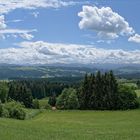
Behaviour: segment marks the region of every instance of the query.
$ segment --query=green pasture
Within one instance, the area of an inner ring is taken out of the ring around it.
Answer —
[[[140,110],[124,111],[55,111],[47,110],[49,111],[44,111],[33,118],[25,120],[20,120],[8,119],[0,118],[0,140],[139,140],[140,138]],[[34,111],[30,110],[29,112],[35,113]]]

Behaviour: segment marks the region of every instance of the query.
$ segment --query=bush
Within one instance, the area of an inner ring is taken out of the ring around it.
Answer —
[[[33,108],[35,109],[39,109],[40,107],[39,102],[36,98],[34,101],[33,99]]]
[[[140,107],[140,97],[138,97],[136,101],[137,101],[139,109]]]
[[[3,117],[8,118],[9,117],[9,113],[7,109],[5,108],[4,103],[3,105],[0,101],[0,117]]]
[[[51,108],[51,106],[47,103],[44,108],[45,109],[50,110]]]
[[[124,86],[121,85],[119,88],[119,93],[118,108],[121,109],[134,109],[139,107],[139,104],[137,96],[134,90],[133,91],[130,87],[126,86],[122,85]]]
[[[6,108],[3,107],[2,114],[1,112],[1,117],[8,118],[10,117],[9,112]]]
[[[1,117],[12,118],[23,120],[25,119],[26,115],[26,114],[23,108],[23,104],[22,106],[20,103],[13,101],[11,102],[9,102],[5,104],[0,104],[0,115]]]
[[[0,100],[0,117],[2,117],[3,107],[2,103],[1,102]]]
[[[61,92],[63,93],[58,97],[58,99],[56,103],[57,108],[60,109],[78,109],[79,107],[79,103],[78,98],[76,92],[76,90],[72,88],[67,88],[69,89],[65,89]]]

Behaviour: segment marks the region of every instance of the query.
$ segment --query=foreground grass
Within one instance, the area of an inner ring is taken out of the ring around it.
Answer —
[[[29,120],[22,121],[9,119],[0,119],[0,139],[3,140],[139,140],[140,136],[140,110],[134,110],[132,111],[46,111],[38,115],[34,118]]]

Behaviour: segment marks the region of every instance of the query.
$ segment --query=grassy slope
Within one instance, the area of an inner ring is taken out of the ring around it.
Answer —
[[[132,111],[118,111],[114,112],[108,111],[53,111],[47,111],[42,113],[34,118],[34,119],[22,121],[9,119],[0,119],[0,139],[3,140],[139,140],[140,136],[140,110],[134,110]]]

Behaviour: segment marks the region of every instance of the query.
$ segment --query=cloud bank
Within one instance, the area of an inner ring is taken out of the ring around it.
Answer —
[[[21,47],[19,48],[14,48],[0,49],[0,57],[1,55],[0,63],[19,64],[50,64],[59,63],[66,64],[70,64],[74,63],[81,64],[108,63],[112,63],[117,64],[127,63],[140,64],[140,50],[130,51],[125,51],[120,49],[116,50],[112,50],[100,49],[93,46],[83,45],[73,44],[69,44],[51,43],[40,41],[36,41],[38,42],[23,42],[15,45],[17,45]]]

